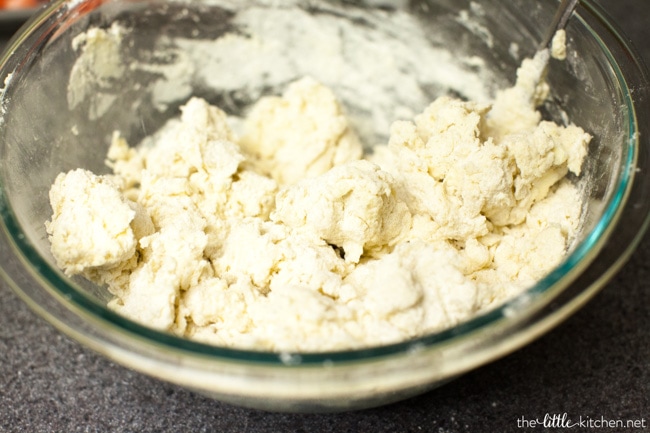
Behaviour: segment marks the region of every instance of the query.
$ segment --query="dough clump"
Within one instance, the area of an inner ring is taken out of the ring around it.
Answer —
[[[548,51],[523,63],[515,86],[500,93],[491,105],[440,97],[412,120],[393,123],[388,143],[367,156],[332,91],[308,77],[291,84],[284,95],[263,98],[252,108],[240,138],[230,129],[225,112],[195,97],[182,106],[181,115],[133,148],[116,132],[106,156],[111,175],[96,175],[80,168],[58,176],[50,192],[53,215],[46,225],[56,262],[69,276],[80,274],[111,291],[110,308],[140,323],[184,337],[227,347],[285,352],[352,349],[392,343],[448,328],[498,305],[533,284],[561,262],[580,227],[581,199],[577,188],[565,178],[569,172],[579,176],[590,138],[580,127],[543,121],[536,108],[549,91],[542,78]]]

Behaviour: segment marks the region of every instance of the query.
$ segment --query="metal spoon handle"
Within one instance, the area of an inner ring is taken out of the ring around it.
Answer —
[[[569,19],[579,2],[579,0],[562,0],[562,1],[545,36],[540,45],[540,49],[544,49],[548,47],[557,31],[565,28]]]

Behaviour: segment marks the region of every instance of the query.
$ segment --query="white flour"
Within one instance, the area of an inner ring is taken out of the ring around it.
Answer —
[[[433,48],[421,32],[421,27],[412,16],[398,12],[391,18],[389,27],[383,15],[390,12],[367,13],[363,18],[369,20],[368,29],[362,32],[351,22],[325,16],[315,18],[300,9],[276,9],[252,8],[237,15],[236,23],[249,32],[246,36],[234,35],[202,43],[178,41],[180,48],[201,59],[208,59],[197,72],[211,89],[244,89],[246,94],[255,99],[260,98],[262,89],[282,86],[303,76],[318,76],[320,82],[329,87],[343,100],[356,100],[356,110],[352,122],[364,137],[368,131],[385,130],[397,118],[410,118],[430,102],[430,96],[423,93],[421,83],[432,83],[454,89],[463,88],[468,96],[475,98],[484,91],[484,83],[473,73],[468,73],[450,51]],[[444,64],[444,68],[430,66]]]
[[[486,83],[490,81],[482,60],[477,57],[465,57],[431,44],[424,33],[421,22],[405,11],[360,10],[317,1],[312,3],[322,11],[313,15],[287,1],[282,1],[283,7],[268,7],[264,1],[257,1],[258,6],[243,8],[239,2],[219,1],[220,6],[228,8],[235,14],[229,22],[236,30],[214,39],[204,39],[160,36],[155,51],[157,59],[167,59],[166,62],[138,62],[136,58],[129,66],[130,72],[145,71],[161,75],[150,84],[154,105],[161,110],[190,96],[193,82],[235,100],[246,100],[252,103],[265,94],[277,94],[291,82],[305,76],[313,76],[335,93],[339,99],[348,103],[345,107],[349,120],[368,148],[386,140],[390,123],[397,119],[409,119],[426,107],[433,98],[432,94],[451,89],[473,100],[486,101],[490,98]],[[70,84],[84,89],[88,80]],[[344,13],[349,15],[347,19],[340,18]]]
[[[72,43],[73,49],[80,53],[70,75],[67,98],[70,108],[74,108],[87,99],[90,101],[89,114],[89,120],[99,119],[114,102],[116,98],[111,92],[112,80],[121,78],[127,68],[122,61],[120,52],[124,29],[116,24],[107,30],[93,28],[75,38]]]

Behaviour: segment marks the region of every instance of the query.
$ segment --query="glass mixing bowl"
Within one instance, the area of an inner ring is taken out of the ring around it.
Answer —
[[[270,410],[303,411],[347,410],[384,404],[418,394],[527,344],[582,306],[623,264],[647,227],[650,206],[648,78],[643,64],[604,12],[593,1],[583,0],[567,26],[569,56],[565,62],[552,61],[547,75],[553,93],[542,109],[545,117],[561,123],[569,119],[594,135],[582,176],[575,179],[585,197],[583,229],[566,259],[542,280],[506,304],[450,329],[397,344],[358,350],[321,353],[276,353],[226,349],[186,340],[141,326],[106,309],[109,292],[84,280],[67,278],[54,264],[44,226],[51,213],[47,193],[57,173],[79,167],[106,173],[104,161],[111,133],[117,129],[133,144],[162,125],[190,95],[202,96],[236,116],[263,94],[279,92],[290,80],[310,74],[335,90],[367,144],[384,140],[389,122],[406,113],[418,112],[438,95],[451,94],[480,100],[491,98],[496,90],[510,84],[523,57],[533,55],[559,2],[550,0],[441,0],[271,1],[55,0],[29,21],[13,39],[0,60],[0,191],[2,276],[38,314],[81,343],[123,365],[231,403]],[[107,44],[103,55],[85,55],[76,37],[94,26],[120,33],[114,22],[127,29],[120,44]],[[266,49],[258,51],[244,41],[260,41]],[[246,36],[235,45],[232,35]]]

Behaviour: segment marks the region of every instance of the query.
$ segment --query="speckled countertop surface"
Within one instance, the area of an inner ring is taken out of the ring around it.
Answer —
[[[588,305],[551,332],[521,350],[470,373],[442,387],[406,401],[383,407],[351,413],[310,415],[269,413],[230,406],[128,370],[97,355],[62,335],[28,309],[10,290],[4,282],[0,283],[0,432],[365,432],[486,432],[545,431],[541,428],[521,428],[521,419],[543,418],[547,414],[565,414],[574,419],[581,417],[596,420],[636,420],[646,426],[639,429],[575,428],[570,431],[650,431],[650,236],[646,236],[630,261]],[[646,0],[601,0],[601,4],[608,10],[646,59],[650,61],[650,3]],[[0,23],[0,45],[6,42],[13,29]]]

